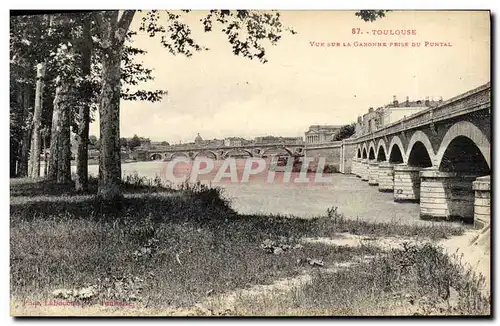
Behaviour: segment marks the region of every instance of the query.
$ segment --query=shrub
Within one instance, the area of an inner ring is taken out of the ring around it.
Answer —
[[[225,190],[220,187],[214,187],[204,184],[199,181],[195,183],[190,183],[187,181],[179,185],[178,189],[186,194],[191,198],[200,202],[207,208],[222,208],[226,209],[230,208],[231,204],[231,199],[225,194]]]
[[[136,173],[125,175],[122,181],[122,186],[124,189],[135,190],[145,190],[149,192],[164,191],[173,191],[172,185],[168,183],[163,182],[160,176],[156,175],[154,179],[139,176],[137,172]]]
[[[323,170],[323,173],[327,174],[328,173],[337,173],[338,171],[337,167],[335,165],[327,164],[326,164]]]
[[[340,224],[345,222],[345,218],[344,215],[338,212],[338,208],[337,206],[333,206],[327,209],[327,217],[335,224]]]

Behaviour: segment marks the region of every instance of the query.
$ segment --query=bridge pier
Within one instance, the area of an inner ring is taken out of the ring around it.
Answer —
[[[393,192],[394,190],[394,165],[390,163],[386,162],[380,162],[378,169],[378,179],[379,191],[382,192]]]
[[[439,171],[435,168],[427,168],[422,170],[421,177],[420,219],[458,219],[471,221],[474,217],[474,209],[475,195],[472,182],[476,179],[477,175],[467,175],[463,173],[451,172],[443,172]],[[478,188],[484,187],[478,183]],[[482,204],[482,200],[477,202]]]
[[[475,193],[474,206],[474,222],[479,222],[485,225],[489,224],[491,220],[490,209],[491,192],[490,191],[490,176],[484,176],[482,177],[478,177],[473,183],[473,189]]]
[[[378,185],[378,169],[379,163],[375,160],[371,161],[370,160],[368,166],[369,168],[369,177],[368,184],[371,185],[375,186]]]
[[[356,164],[355,162],[355,175],[360,178],[361,178],[361,174],[362,166],[361,159],[357,158],[355,160]]]
[[[368,181],[369,177],[369,174],[368,159],[362,159],[361,162],[361,166],[360,170],[361,178],[362,181]]]
[[[354,158],[352,162],[352,173],[358,177],[361,177],[361,175],[360,171],[362,167],[361,162],[361,160],[357,158]]]
[[[398,164],[394,166],[394,201],[398,202],[405,201],[418,202],[420,199],[420,172],[422,168],[420,167],[409,166],[405,164]]]

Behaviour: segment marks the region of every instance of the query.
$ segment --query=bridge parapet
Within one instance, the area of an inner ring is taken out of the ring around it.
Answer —
[[[211,150],[213,151],[218,150],[238,150],[258,148],[286,147],[296,148],[297,147],[304,147],[304,144],[290,143],[279,143],[259,144],[253,143],[255,144],[250,144],[239,146],[200,146],[172,147],[160,151],[165,152],[170,152],[193,151],[206,151]],[[155,149],[151,149],[147,152],[159,152]]]
[[[305,145],[305,149],[315,149],[332,148],[336,148],[342,146],[342,141],[333,141],[335,142],[321,143],[315,144],[311,144]]]

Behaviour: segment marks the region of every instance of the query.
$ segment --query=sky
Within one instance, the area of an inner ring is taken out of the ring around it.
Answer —
[[[135,134],[156,141],[167,141],[171,143],[192,142],[198,133],[205,139],[239,136],[251,139],[258,136],[302,136],[311,124],[341,125],[353,122],[371,107],[379,107],[391,102],[394,95],[400,101],[442,96],[445,100],[490,81],[490,30],[489,11],[395,11],[387,13],[385,17],[374,22],[364,22],[351,11],[280,11],[282,24],[294,28],[297,34],[285,33],[276,46],[266,45],[267,64],[234,55],[224,34],[217,30],[206,34],[199,19],[207,12],[195,11],[183,15],[183,19],[192,29],[195,40],[210,50],[195,53],[192,57],[174,56],[161,46],[159,40],[139,33],[134,39],[134,45],[149,51],[140,60],[145,66],[154,70],[155,81],[144,84],[143,89],[167,89],[168,93],[160,103],[122,101],[120,111],[121,137],[131,137]],[[409,42],[409,47],[354,47],[355,42]],[[416,35],[373,35],[372,30],[409,30],[414,30]],[[90,133],[99,136],[98,118],[92,123]],[[132,23],[131,30],[138,30],[141,17],[138,13]],[[426,47],[426,42],[443,42],[452,46]],[[340,47],[326,46],[331,42],[340,43]],[[311,46],[316,42],[324,42],[324,46]],[[357,27],[362,34],[352,34]],[[420,41],[420,48],[410,45]]]

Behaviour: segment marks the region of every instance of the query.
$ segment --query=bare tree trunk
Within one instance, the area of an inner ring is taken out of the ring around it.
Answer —
[[[54,102],[52,121],[51,139],[50,146],[50,154],[48,172],[48,179],[56,181],[59,183],[69,182],[71,180],[70,161],[71,150],[70,137],[70,121],[68,101],[68,92],[69,88],[68,84],[62,81],[58,81],[59,85],[57,85],[55,93]]]
[[[44,83],[43,79],[45,75],[45,63],[37,64],[36,88],[34,113],[33,118],[32,143],[28,168],[28,173],[30,178],[36,178],[40,176],[41,132],[40,134],[41,123],[43,96],[43,91]]]
[[[79,108],[78,117],[77,143],[76,164],[76,173],[75,186],[77,191],[88,191],[88,151],[89,135],[90,113],[90,103],[86,102]],[[90,20],[84,25],[84,39],[85,37],[84,45],[82,49],[82,71],[84,76],[90,76],[91,72],[91,56],[92,40],[90,30]],[[84,94],[89,96],[87,87]]]
[[[108,54],[103,61],[102,69],[103,79],[99,112],[100,116],[100,145],[99,168],[99,189],[98,193],[103,199],[112,200],[120,196],[121,172],[120,147],[119,110],[120,94],[120,77],[121,49]]]
[[[104,54],[102,62],[102,85],[99,111],[100,117],[100,142],[98,195],[105,200],[114,200],[121,197],[120,189],[121,179],[120,140],[120,122],[119,118],[120,104],[120,100],[121,58],[125,37],[135,12],[134,10],[126,10],[118,20],[119,15],[118,11],[109,11],[97,13],[95,17],[99,26]]]
[[[48,171],[47,178],[55,181],[57,180],[58,160],[58,156],[59,140],[58,133],[60,129],[60,112],[61,108],[58,103],[60,95],[60,87],[57,87],[55,92],[53,109],[52,118],[52,122],[50,142],[50,154],[48,164]]]
[[[59,135],[60,139],[59,143],[60,145],[60,149],[58,162],[57,177],[57,183],[67,183],[71,182],[71,116],[70,109],[68,101],[69,100],[68,96],[69,86],[65,81],[62,86],[61,101],[60,106],[61,104],[60,126],[61,126]]]
[[[49,131],[47,127],[44,127],[41,133],[42,135],[43,148],[44,162],[44,170],[43,175],[46,179],[47,178],[48,172],[48,162],[47,145],[47,141],[48,131]]]
[[[30,148],[31,130],[31,119],[29,119],[30,111],[30,89],[29,85],[25,83],[22,87],[22,103],[24,112],[23,117],[23,133],[22,142],[20,150],[19,161],[19,176],[24,177],[28,177],[28,164]]]
[[[76,179],[75,179],[77,191],[88,191],[88,148],[89,126],[90,117],[89,106],[80,108],[79,114],[79,119],[81,119],[80,123],[78,127],[78,133],[77,137],[78,141],[78,146],[76,156]]]
[[[26,128],[23,132],[23,137],[21,146],[20,150],[19,167],[19,176],[22,177],[27,177],[28,175],[28,165],[30,148],[31,130],[30,128]]]
[[[17,82],[11,83],[11,87],[13,90],[12,96],[15,96],[15,100],[12,104],[11,111],[11,118],[16,119],[12,122],[14,127],[11,127],[11,132],[10,139],[11,137],[10,152],[10,178],[19,176],[20,157],[22,142],[23,132],[23,128],[25,121],[24,113],[23,94],[23,88],[21,83]]]
[[[10,138],[10,178],[13,178],[17,176],[17,159],[18,147],[18,143],[14,138],[12,135]]]
[[[89,134],[90,112],[88,104],[80,107],[78,120],[80,120],[78,124],[77,139],[76,168],[76,174],[75,185],[77,191],[88,191],[88,142]]]

